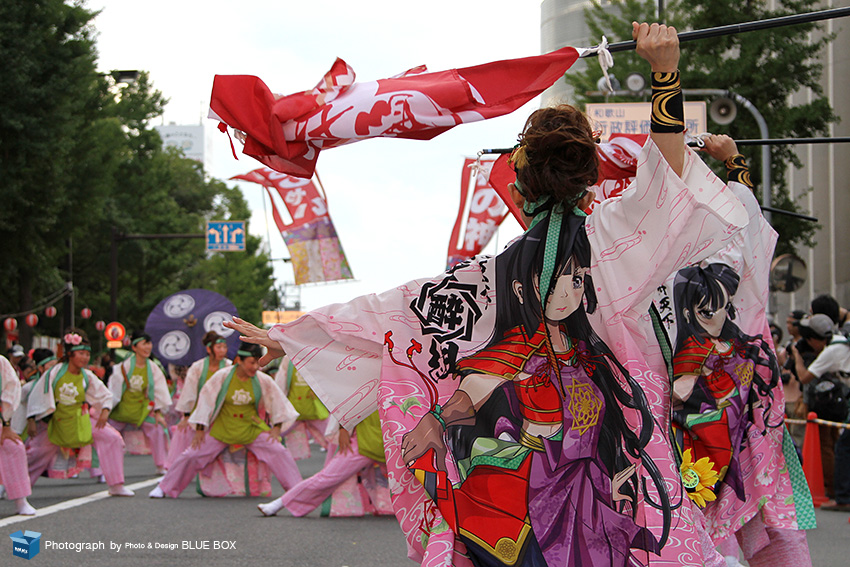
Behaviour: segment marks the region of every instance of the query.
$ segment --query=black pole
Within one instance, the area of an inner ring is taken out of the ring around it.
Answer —
[[[790,25],[808,23],[842,17],[850,16],[850,7],[845,7],[780,17],[737,24],[678,33],[679,43],[746,32],[768,29]],[[608,46],[608,51],[612,52],[635,50],[636,42],[632,40],[613,43]],[[597,55],[593,53],[588,55]]]
[[[818,218],[798,213],[784,210],[766,206],[759,206],[764,211],[780,214],[796,218],[813,222],[818,222]]]
[[[75,322],[74,311],[73,274],[73,263],[72,240],[70,237],[66,239],[67,253],[66,261],[67,277],[67,284],[70,289],[70,293],[65,296],[63,303],[63,318],[62,320],[63,326],[62,333],[66,327],[73,327]]]
[[[772,139],[762,139],[740,140],[736,140],[736,144],[740,146],[771,145],[784,145],[807,144],[845,143],[850,142],[850,137],[833,137],[831,138],[824,137],[820,138],[794,138]]]
[[[118,232],[114,225],[111,229],[110,267],[110,279],[111,283],[110,294],[110,322],[117,321],[117,290],[118,286],[117,281],[118,277],[117,254]]]

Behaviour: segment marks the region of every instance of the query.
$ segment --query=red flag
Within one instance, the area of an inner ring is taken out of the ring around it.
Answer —
[[[274,221],[289,250],[297,285],[305,283],[329,281],[353,278],[351,271],[330,217],[325,199],[311,180],[293,177],[265,168],[259,168],[246,174],[238,175],[231,178],[253,182],[264,186],[271,202]],[[281,216],[276,204],[275,193],[282,200],[291,220],[288,224]]]
[[[492,156],[483,156],[478,160],[466,157],[462,171],[460,208],[448,248],[447,268],[451,268],[458,263],[479,254],[489,242],[496,231],[508,214],[499,196],[488,182],[489,174],[496,156]],[[461,229],[463,234],[461,239]]]
[[[600,160],[597,183],[587,189],[595,193],[595,199],[588,212],[598,203],[605,199],[617,196],[629,185],[636,174],[637,160],[642,147],[648,138],[647,134],[627,134],[613,133],[608,141],[598,144],[597,154]],[[501,154],[496,160],[491,170],[489,182],[508,207],[521,226],[526,227],[519,210],[513,203],[508,186],[516,180],[516,174],[508,162],[509,154]]]
[[[337,59],[330,70],[314,89],[281,97],[276,97],[258,77],[216,75],[211,97],[210,116],[245,134],[244,152],[273,169],[299,177],[311,178],[321,149],[379,136],[418,139],[430,139],[459,124],[483,120],[512,112],[548,88],[570,68],[579,56],[577,49],[567,47],[545,55],[494,62],[477,66],[426,74],[424,67],[415,68],[397,77],[355,84],[353,71],[342,59]]]

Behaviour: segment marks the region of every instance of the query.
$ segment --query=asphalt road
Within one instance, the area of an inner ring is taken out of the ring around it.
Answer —
[[[87,497],[81,504],[24,521],[18,521],[11,501],[0,501],[0,532],[10,534],[20,529],[41,532],[41,551],[29,565],[47,567],[178,566],[183,567],[252,566],[273,565],[277,567],[354,567],[415,566],[407,557],[404,539],[394,517],[322,518],[316,511],[304,518],[293,518],[284,511],[278,517],[264,518],[255,506],[267,498],[202,498],[189,486],[178,499],[148,499],[147,494],[157,479],[150,456],[128,456],[125,461],[126,485],[148,484],[137,489],[135,498],[96,498],[106,487],[90,479],[54,480],[42,478],[35,487],[30,502],[39,510],[72,505]],[[808,533],[814,567],[845,567],[850,565],[850,514],[817,511],[818,528]],[[0,547],[0,567],[24,566],[26,560],[13,556],[11,539],[3,537]],[[298,463],[304,477],[319,471],[325,455],[314,450],[311,458]],[[47,549],[47,541],[57,544],[91,544],[89,549]],[[282,489],[273,481],[273,496],[281,495]]]
[[[14,505],[6,500],[0,501],[0,533],[5,534],[0,545],[0,567],[24,566],[25,559],[13,556],[11,540],[6,536],[18,530],[41,532],[41,552],[29,563],[34,567],[68,567],[155,566],[208,567],[270,564],[279,567],[340,567],[417,565],[406,557],[406,547],[402,532],[393,516],[353,518],[322,518],[317,511],[304,518],[293,518],[285,511],[276,517],[264,518],[255,506],[272,498],[205,498],[198,495],[191,484],[178,499],[151,499],[146,496],[157,479],[151,457],[126,455],[125,474],[127,487],[147,482],[147,486],[134,489],[137,495],[132,498],[107,497],[33,519],[13,523]],[[90,479],[54,480],[43,478],[38,481],[29,500],[38,510],[102,492],[106,487]],[[298,462],[304,477],[319,471],[325,455],[314,450],[310,459]],[[48,540],[57,543],[92,544],[91,549],[47,549]],[[281,487],[272,480],[273,498],[283,493]],[[104,549],[93,549],[102,542]]]

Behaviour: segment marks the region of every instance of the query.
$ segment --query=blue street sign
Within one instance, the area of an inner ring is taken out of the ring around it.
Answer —
[[[206,230],[207,246],[207,251],[245,251],[245,221],[208,221]]]

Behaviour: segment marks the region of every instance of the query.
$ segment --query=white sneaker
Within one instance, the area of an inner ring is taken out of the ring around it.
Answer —
[[[275,516],[282,507],[280,498],[275,500],[264,504],[258,504],[258,508],[264,516]]]
[[[161,467],[156,467],[156,474],[159,475],[164,475],[167,471],[167,469],[163,466],[159,466]]]
[[[122,485],[114,485],[109,487],[109,492],[110,496],[125,497],[130,497],[134,496],[134,492]]]
[[[158,484],[148,495],[149,498],[163,498],[165,495],[160,486]]]

